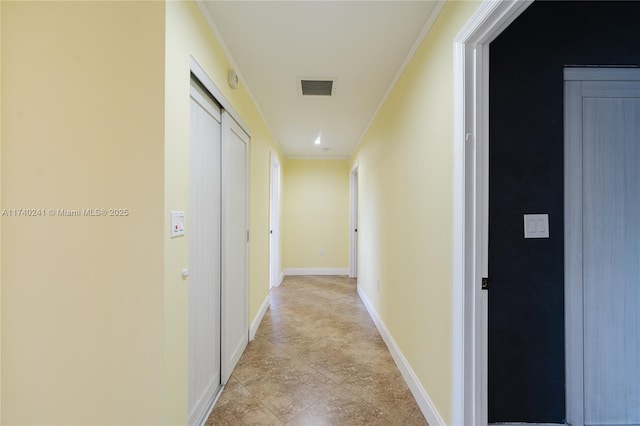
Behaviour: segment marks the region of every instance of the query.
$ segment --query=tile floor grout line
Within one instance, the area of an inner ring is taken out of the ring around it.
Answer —
[[[315,400],[306,407],[283,425],[288,425],[298,417],[300,416],[318,401],[322,398],[322,396],[318,396]],[[334,386],[330,391],[330,392],[334,390],[336,386]]]
[[[241,382],[236,378],[235,378],[241,386],[259,402],[261,406],[273,415],[284,426],[285,424],[283,420],[267,406],[264,403],[261,398],[259,398],[249,389]]]
[[[287,277],[280,287],[270,293],[271,308],[266,312],[256,334],[257,344],[248,346],[232,376],[259,405],[266,415],[270,414],[275,421],[286,425],[326,423],[337,425],[393,424],[422,425],[426,424],[417,404],[393,360],[380,335],[367,312],[363,311],[364,306],[354,290],[354,281],[345,277]],[[248,382],[266,398],[262,400],[244,384]],[[241,370],[250,378],[242,382],[234,373]],[[266,376],[263,367],[283,377]],[[287,420],[275,413],[296,413]],[[256,418],[249,413],[239,421]],[[228,425],[222,416],[215,419]],[[277,396],[269,390],[277,386]],[[293,368],[291,375],[287,374],[287,368]]]

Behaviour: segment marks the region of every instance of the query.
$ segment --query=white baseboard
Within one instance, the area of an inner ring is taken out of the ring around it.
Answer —
[[[501,422],[497,423],[488,423],[488,425],[503,426],[556,426],[565,426],[568,424],[564,423],[533,423],[513,422]]]
[[[291,268],[283,270],[283,274],[286,276],[303,275],[331,275],[346,276],[349,272],[349,268]]]
[[[261,322],[265,314],[270,306],[270,295],[268,294],[260,307],[258,312],[251,323],[249,333],[249,341],[253,340]]]
[[[283,282],[285,274],[284,271],[280,274],[276,287],[279,286]]]
[[[413,395],[429,425],[433,426],[440,425],[445,425],[445,422],[438,412],[425,390],[420,383],[415,373],[412,369],[386,327],[360,287],[358,285],[357,292],[375,324],[391,354],[403,377]]]
[[[210,405],[206,411],[205,415],[203,416],[197,424],[203,426],[206,424],[206,420],[208,419],[216,405],[220,397],[225,386],[225,384],[222,384],[217,391],[216,394],[210,404]],[[189,423],[187,424],[191,424],[193,423]]]

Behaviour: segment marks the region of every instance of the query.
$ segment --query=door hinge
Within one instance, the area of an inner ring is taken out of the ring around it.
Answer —
[[[483,276],[481,283],[481,289],[484,290],[488,290],[489,288],[489,282],[488,278],[484,277]]]

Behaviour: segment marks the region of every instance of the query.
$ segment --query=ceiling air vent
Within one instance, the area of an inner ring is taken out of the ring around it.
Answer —
[[[302,96],[331,96],[333,89],[333,80],[306,80],[302,79],[301,84]]]

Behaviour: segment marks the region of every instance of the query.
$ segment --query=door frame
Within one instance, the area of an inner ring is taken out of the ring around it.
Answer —
[[[251,140],[252,136],[250,128],[242,119],[232,105],[206,73],[193,56],[190,56],[190,71],[196,78],[209,92],[212,96],[220,105],[237,123],[248,136]]]
[[[358,163],[356,163],[350,173],[350,226],[349,233],[350,237],[349,262],[349,278],[357,278],[357,257],[358,236],[357,232],[358,222]]]
[[[190,56],[190,73],[209,93],[214,100],[220,105],[222,114],[221,145],[225,134],[224,127],[228,125],[231,118],[247,136],[250,142],[252,134],[250,129],[230,103],[193,56]],[[244,310],[247,332],[247,341],[250,334],[248,312],[249,297],[248,292],[249,260],[249,228],[250,224],[249,219],[250,204],[249,187],[249,170],[250,164],[249,160],[250,144],[247,142],[247,151],[245,155],[246,179],[246,187],[245,191],[246,203],[245,222],[247,229],[247,239],[245,245],[245,291],[247,296]],[[220,302],[220,325],[221,329],[220,336],[220,355],[221,361],[220,370],[222,386],[226,385],[226,380],[231,371],[230,366],[225,363],[223,358],[226,352],[225,331],[224,307],[223,295],[221,295]],[[216,395],[210,402],[202,418],[196,421],[197,423],[204,422],[210,414],[220,394],[221,387]],[[222,189],[223,182],[222,169],[221,171],[221,180],[220,184]],[[221,278],[221,291],[224,284]]]
[[[279,286],[282,281],[282,274],[279,267],[280,265],[280,209],[281,167],[277,156],[273,150],[270,153],[270,237],[269,241],[270,247],[270,289]]]
[[[454,40],[454,129],[453,162],[454,195],[453,204],[453,273],[452,424],[465,424],[486,425],[488,420],[487,377],[487,330],[488,296],[481,289],[482,277],[487,277],[488,261],[488,181],[489,65],[489,44],[527,8],[534,0],[484,0]]]

